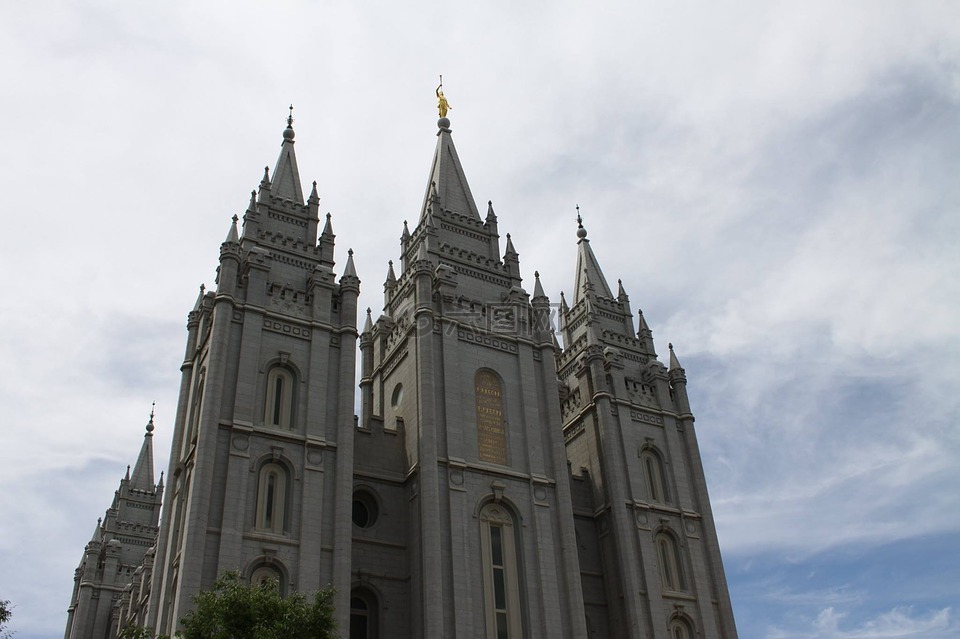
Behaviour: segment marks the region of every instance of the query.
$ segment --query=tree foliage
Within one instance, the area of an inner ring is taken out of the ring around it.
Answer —
[[[184,639],[334,639],[338,637],[333,614],[333,591],[329,589],[317,591],[310,602],[301,592],[282,597],[276,580],[258,584],[244,584],[235,571],[223,575],[215,584],[213,590],[199,593],[194,599],[195,609],[181,620],[182,630],[176,634]]]
[[[12,612],[10,602],[6,600],[0,600],[0,638],[5,639],[11,637],[13,633],[6,629],[8,623],[12,615]]]

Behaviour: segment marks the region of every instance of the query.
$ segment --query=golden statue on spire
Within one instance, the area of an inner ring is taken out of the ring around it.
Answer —
[[[452,109],[442,91],[442,75],[440,75],[440,83],[436,89],[436,93],[438,104],[439,117],[445,118],[449,109]]]

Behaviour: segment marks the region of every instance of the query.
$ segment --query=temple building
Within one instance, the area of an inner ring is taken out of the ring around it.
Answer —
[[[139,459],[83,553],[69,614],[66,639],[111,639],[129,623],[172,636],[196,595],[229,569],[254,582],[275,578],[284,593],[334,586],[337,619],[344,638],[734,639],[737,635],[682,367],[671,345],[662,362],[642,312],[635,312],[621,283],[612,289],[582,223],[571,228],[568,251],[575,274],[568,298],[550,301],[536,272],[523,279],[518,252],[490,204],[478,209],[453,141],[449,118],[441,117],[422,206],[401,227],[400,254],[385,265],[383,311],[358,310],[360,283],[352,252],[337,251],[332,217],[321,217],[316,181],[306,196],[299,175],[291,116],[273,172],[265,171],[242,216],[234,216],[220,249],[215,289],[201,291],[189,318],[165,497],[162,482],[153,484],[151,419]]]

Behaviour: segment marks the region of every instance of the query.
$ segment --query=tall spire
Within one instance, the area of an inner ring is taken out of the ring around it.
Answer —
[[[289,106],[290,114],[287,119],[287,126],[283,133],[283,140],[279,157],[273,173],[272,192],[279,197],[292,200],[296,203],[302,205],[304,201],[296,157],[294,150],[294,141],[295,133],[292,126],[293,122],[293,104]]]
[[[590,285],[597,295],[612,299],[613,295],[609,286],[606,281],[599,263],[590,246],[586,230],[583,226],[579,206],[577,206],[578,235],[578,253],[574,291],[574,305],[583,298],[585,285]]]
[[[438,140],[427,184],[421,215],[421,220],[425,215],[434,190],[442,208],[480,220],[480,215],[469,187],[451,135],[450,122],[447,117],[441,117],[438,121]]]
[[[132,475],[130,476],[131,488],[144,491],[151,492],[155,491],[154,478],[153,455],[153,438],[155,407],[155,402],[153,403],[148,423],[145,428],[146,432],[144,436],[144,440],[136,463]]]

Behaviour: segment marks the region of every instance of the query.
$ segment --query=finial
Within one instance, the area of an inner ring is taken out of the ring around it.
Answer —
[[[289,114],[287,120],[287,126],[283,133],[283,137],[285,141],[291,141],[294,139],[295,135],[292,125],[294,120],[292,115],[293,111],[293,106],[294,105],[290,104],[289,109]]]
[[[155,408],[155,400],[151,407],[151,411],[148,423],[146,426],[146,430],[148,434],[152,433],[155,428],[154,424]]]
[[[352,257],[354,253],[351,247],[350,249],[349,247],[348,252],[348,256]]]
[[[201,282],[200,289],[200,294],[203,295],[205,291],[205,285],[202,283]]]
[[[441,128],[449,128],[449,120],[446,118],[448,110],[452,108],[443,93],[442,86],[442,75],[440,75],[440,82],[435,92],[438,102],[438,110],[440,119],[437,124]]]
[[[267,184],[267,186],[270,182],[269,173],[269,166],[265,166],[264,170],[264,174],[262,179],[261,184]]]
[[[582,239],[586,237],[587,233],[586,229],[583,226],[583,222],[581,214],[579,205],[576,205],[577,215],[578,228],[577,232],[577,236]]]
[[[668,348],[671,352],[673,349],[673,345],[672,343],[668,343]]]
[[[534,271],[536,272],[534,274],[536,279],[539,279],[540,275],[538,271]]]

